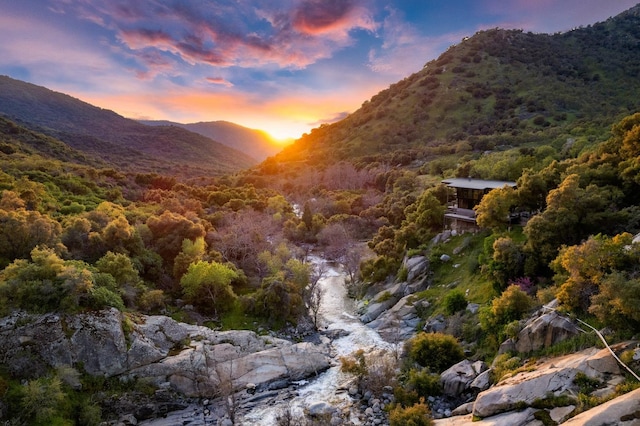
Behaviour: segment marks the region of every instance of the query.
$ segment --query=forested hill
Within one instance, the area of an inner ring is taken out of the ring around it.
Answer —
[[[305,160],[314,163],[331,162],[337,159],[392,160],[395,164],[427,157],[434,147],[443,145],[456,146],[456,151],[475,150],[482,151],[503,145],[515,146],[538,141],[546,143],[556,140],[604,137],[611,123],[640,109],[640,5],[604,22],[553,35],[527,33],[522,31],[494,29],[480,32],[451,47],[437,59],[429,62],[418,72],[396,83],[363,103],[362,107],[340,122],[318,128],[304,136],[278,156],[278,161]]]
[[[187,176],[229,173],[248,167],[256,161],[243,153],[196,133],[174,126],[148,126],[121,116],[112,111],[99,108],[64,94],[4,76],[0,76],[0,113],[13,121],[37,131],[55,137],[77,150],[99,158],[117,168],[125,170],[135,167],[136,171],[154,172]]]
[[[168,121],[140,121],[144,124],[151,125],[171,125],[178,126],[210,138],[249,155],[259,161],[261,161],[277,153],[282,149],[283,145],[277,143],[265,132],[260,130],[248,128],[237,124],[225,121],[220,121],[189,123],[185,124]]]

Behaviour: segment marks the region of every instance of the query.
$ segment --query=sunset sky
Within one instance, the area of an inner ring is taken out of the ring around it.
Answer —
[[[296,137],[323,123],[334,121],[354,110],[376,93],[416,71],[464,37],[486,28],[518,28],[534,32],[559,32],[605,20],[633,6],[638,0],[192,0],[0,0],[0,74],[41,85],[134,119],[160,119],[184,122],[227,120],[248,127],[262,129],[279,138]]]

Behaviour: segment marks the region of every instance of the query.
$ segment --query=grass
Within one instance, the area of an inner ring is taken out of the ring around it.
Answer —
[[[431,250],[431,266],[433,273],[433,282],[429,289],[419,293],[418,297],[425,298],[431,302],[434,308],[431,314],[445,313],[444,298],[452,289],[456,288],[463,292],[469,302],[484,304],[488,303],[494,295],[492,283],[481,274],[478,258],[483,251],[483,243],[487,233],[482,232],[475,234],[465,234],[452,237],[446,242],[438,245]],[[446,254],[452,258],[445,262],[440,260],[441,254]],[[458,254],[453,254],[454,248],[466,245]]]

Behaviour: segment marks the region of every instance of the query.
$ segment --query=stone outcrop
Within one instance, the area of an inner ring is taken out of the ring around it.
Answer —
[[[250,331],[214,331],[208,328],[180,323],[164,316],[131,316],[111,309],[87,314],[70,315],[48,314],[38,316],[18,312],[0,321],[0,357],[11,373],[19,377],[36,377],[52,367],[68,366],[81,367],[89,374],[96,375],[145,378],[159,386],[168,386],[187,396],[206,396],[219,394],[221,384],[232,384],[234,389],[243,389],[250,383],[259,388],[282,385],[313,375],[328,368],[330,364],[328,344],[296,343],[269,336],[260,336]]]
[[[469,391],[473,383],[479,375],[487,370],[487,366],[484,362],[480,361],[473,362],[469,360],[463,360],[443,372],[440,377],[440,381],[444,394],[453,397],[459,397],[465,392]]]
[[[418,314],[418,307],[426,308],[429,303],[425,300],[416,300],[415,295],[409,295],[402,298],[389,309],[383,313],[375,320],[367,324],[370,327],[376,329],[381,336],[386,340],[390,342],[397,342],[401,340],[406,340],[414,335],[417,327],[421,320]]]
[[[529,320],[524,327],[519,333],[515,342],[515,351],[522,353],[527,353],[544,348],[549,347],[557,343],[577,335],[582,331],[569,319],[560,315],[554,311],[549,311]]]
[[[605,349],[600,350],[594,348],[544,362],[532,367],[533,371],[525,371],[502,380],[489,389],[479,394],[475,402],[473,410],[474,415],[482,418],[513,410],[519,406],[530,405],[537,400],[542,400],[551,395],[557,396],[574,393],[578,389],[573,380],[579,372],[603,382],[617,378],[621,373],[619,366],[609,352]]]
[[[640,425],[640,388],[595,407],[572,418],[561,424],[569,426],[616,425],[619,426],[636,426]]]

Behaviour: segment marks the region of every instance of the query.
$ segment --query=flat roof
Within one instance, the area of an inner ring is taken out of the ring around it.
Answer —
[[[506,181],[486,180],[466,178],[452,178],[443,180],[442,183],[455,188],[476,189],[480,190],[501,188],[505,186],[516,187],[516,182]]]

